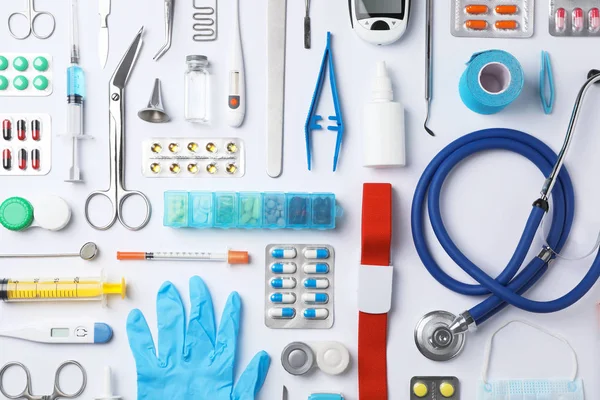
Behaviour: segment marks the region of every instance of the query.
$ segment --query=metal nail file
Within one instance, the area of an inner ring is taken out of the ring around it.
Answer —
[[[287,0],[268,0],[267,21],[268,40],[267,59],[267,73],[268,77],[267,90],[267,174],[273,178],[281,176],[283,165],[284,102],[285,82],[285,55],[286,33],[286,14]]]

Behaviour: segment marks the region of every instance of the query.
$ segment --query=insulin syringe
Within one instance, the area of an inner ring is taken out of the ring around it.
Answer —
[[[117,260],[149,260],[172,261],[207,261],[226,262],[229,264],[249,264],[249,256],[247,251],[240,251],[228,250],[228,253],[198,252],[117,252]]]
[[[79,36],[77,0],[71,0],[71,30],[70,65],[67,70],[67,136],[72,140],[71,159],[71,164],[66,182],[82,182],[81,172],[79,167],[78,148],[78,140],[83,137],[83,129],[85,86],[85,78],[83,69],[79,65]]]

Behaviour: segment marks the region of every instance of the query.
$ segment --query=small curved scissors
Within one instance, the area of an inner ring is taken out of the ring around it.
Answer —
[[[55,375],[53,394],[40,396],[32,394],[32,385],[30,372],[24,364],[17,362],[11,362],[5,365],[0,371],[0,391],[6,398],[11,399],[42,400],[53,400],[62,398],[67,399],[71,399],[79,397],[85,390],[87,383],[87,375],[85,370],[82,365],[75,361],[69,360],[61,364],[57,369]],[[19,394],[15,395],[11,395],[6,392],[3,385],[3,378],[6,371],[12,367],[17,367],[22,369],[26,375],[26,385],[23,391]],[[81,370],[82,376],[82,383],[80,388],[76,393],[70,394],[64,393],[60,387],[60,376],[64,368],[69,365],[73,365]]]
[[[151,216],[151,205],[149,199],[142,192],[126,190],[124,186],[125,173],[124,150],[125,142],[124,97],[126,83],[136,61],[142,42],[143,27],[137,35],[112,76],[110,84],[109,126],[110,166],[110,187],[106,190],[98,190],[91,193],[85,203],[85,216],[88,223],[97,230],[107,230],[118,220],[126,228],[133,231],[139,230],[146,226]],[[129,226],[123,218],[123,206],[126,199],[139,196],[145,203],[146,213],[144,221],[139,226]],[[92,199],[99,196],[105,197],[112,203],[112,216],[109,222],[103,226],[94,224],[89,216],[90,203]]]
[[[55,16],[49,12],[43,11],[36,11],[34,5],[34,0],[27,0],[27,8],[23,11],[13,13],[8,16],[8,29],[12,37],[18,40],[23,40],[27,38],[31,35],[39,39],[47,39],[54,33],[56,26]],[[51,30],[45,35],[40,35],[35,29],[35,23],[39,16],[46,16],[50,18],[52,22]],[[14,18],[21,18],[20,16],[24,17],[29,26],[27,32],[21,36],[17,35],[13,29]]]

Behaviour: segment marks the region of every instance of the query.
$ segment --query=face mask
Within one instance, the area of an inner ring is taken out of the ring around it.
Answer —
[[[484,367],[482,373],[482,379],[479,383],[477,391],[477,400],[584,400],[584,396],[583,383],[581,379],[577,379],[577,372],[578,366],[576,353],[568,341],[559,335],[550,332],[543,328],[528,322],[518,320],[516,321],[511,321],[500,327],[490,338],[486,346],[484,360]],[[574,370],[570,379],[532,379],[528,380],[520,379],[492,381],[488,379],[488,374],[490,362],[491,350],[494,338],[499,332],[512,323],[521,323],[529,326],[553,337],[565,343],[571,351],[574,364]]]

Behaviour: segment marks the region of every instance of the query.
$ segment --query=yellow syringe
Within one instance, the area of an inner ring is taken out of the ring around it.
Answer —
[[[20,279],[0,278],[0,300],[6,302],[75,301],[90,301],[95,300],[105,302],[107,295],[119,295],[124,299],[126,294],[126,285],[124,277],[120,282],[109,283],[102,277],[76,277],[48,278],[32,278]]]

